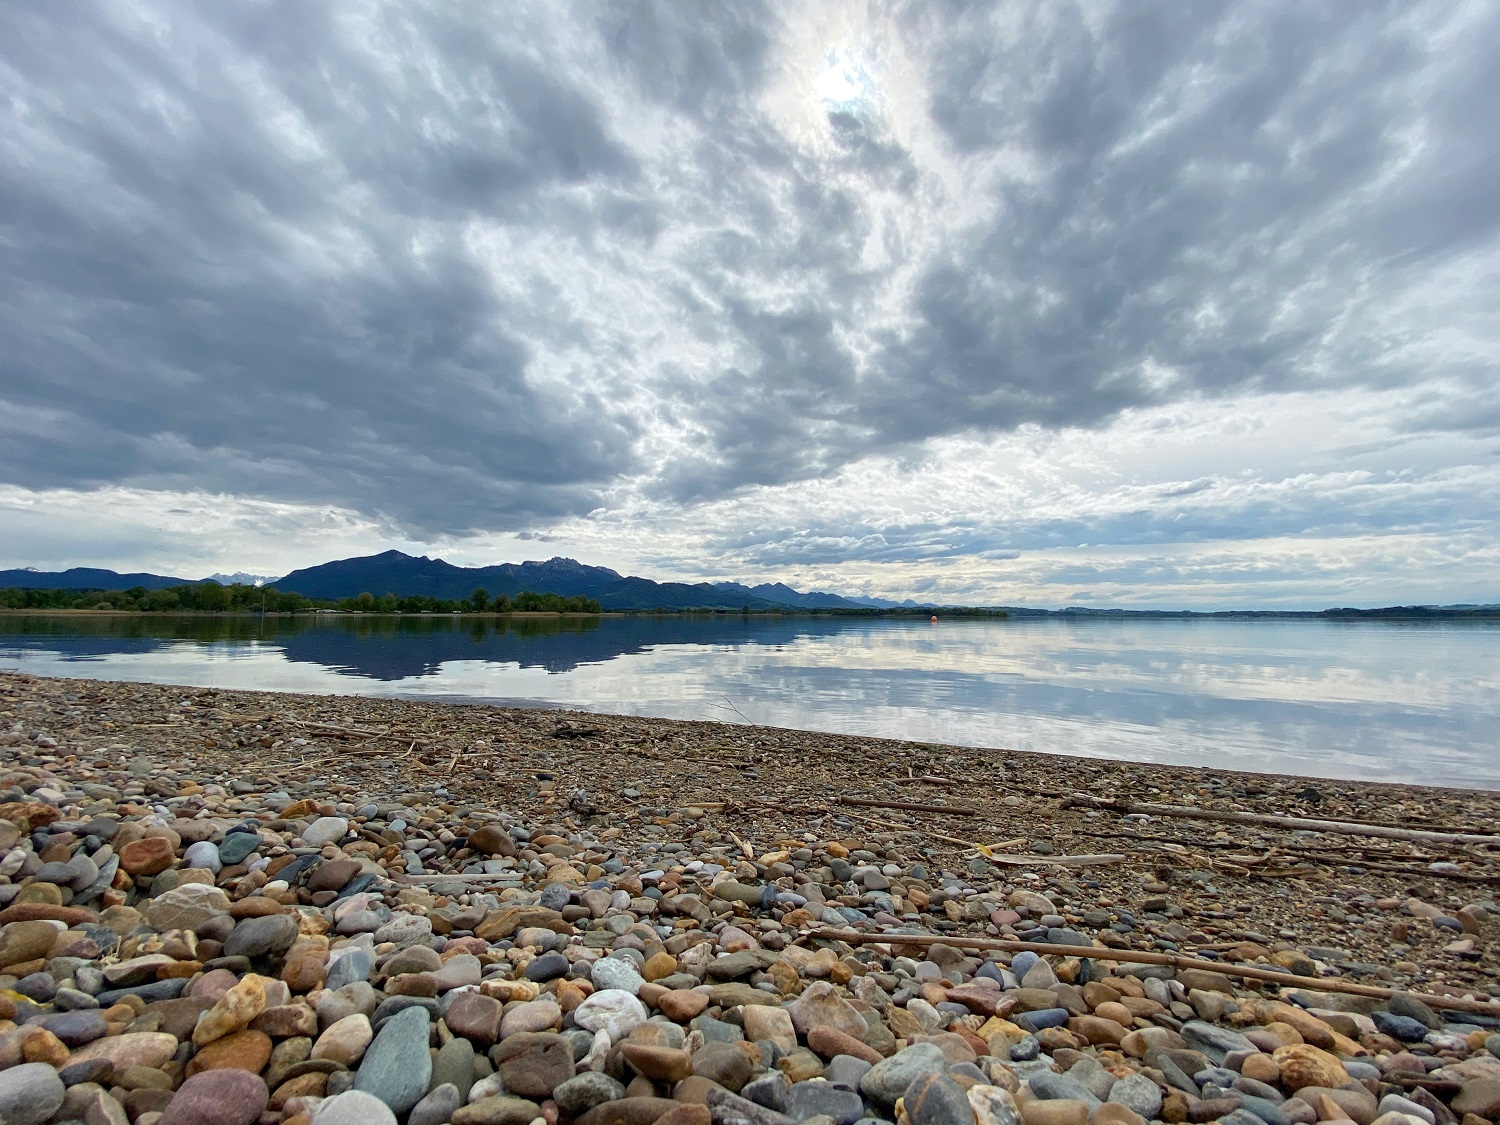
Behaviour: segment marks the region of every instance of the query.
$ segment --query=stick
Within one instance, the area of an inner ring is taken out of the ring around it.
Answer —
[[[1272,982],[1287,986],[1302,986],[1318,991],[1336,992],[1389,1000],[1400,990],[1360,984],[1339,979],[1298,977],[1288,973],[1236,965],[1160,952],[1119,950],[1101,947],[1053,945],[1049,943],[1002,939],[894,934],[869,934],[830,930],[816,930],[807,935],[812,938],[840,941],[853,945],[876,944],[929,946],[942,943],[956,948],[990,949],[1012,952],[1030,952],[1117,962],[1166,965],[1179,969],[1201,969],[1232,977]],[[1435,994],[1407,993],[1430,1006],[1500,1018],[1500,1004]]]
[[[1357,835],[1404,840],[1449,843],[1479,843],[1500,845],[1500,836],[1397,828],[1340,821],[1330,821],[1194,807],[1111,800],[1087,796],[1076,796],[1065,801],[1065,805],[1085,805],[1120,812],[1270,826],[1351,835]]]
[[[991,855],[987,857],[991,862],[1004,866],[1023,866],[1040,865],[1075,866],[1104,865],[1125,862],[1128,857],[1117,853],[1063,856],[1027,855]]]
[[[841,803],[864,807],[884,808],[908,811],[947,814],[968,817],[979,815],[975,810],[965,808],[905,802],[887,801],[843,796],[838,799]]]
[[[427,874],[406,875],[405,878],[413,882],[430,883],[448,881],[463,881],[484,882],[505,879],[518,879],[524,877],[524,872],[516,871],[512,872],[492,874],[476,873]]]

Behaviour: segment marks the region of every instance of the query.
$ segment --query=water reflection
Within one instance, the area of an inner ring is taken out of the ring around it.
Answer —
[[[741,721],[975,745],[1288,773],[1500,787],[1500,662],[1495,659],[1500,632],[1493,623],[1405,623],[1280,620],[983,621],[714,616],[613,618],[170,618],[0,615],[0,664],[48,674],[281,690],[532,700],[615,712]]]

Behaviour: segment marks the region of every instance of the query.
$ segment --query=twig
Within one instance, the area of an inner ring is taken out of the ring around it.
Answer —
[[[864,807],[892,809],[906,811],[945,814],[966,817],[971,817],[979,815],[978,811],[967,808],[894,801],[886,801],[873,799],[842,796],[838,798],[840,803]]]

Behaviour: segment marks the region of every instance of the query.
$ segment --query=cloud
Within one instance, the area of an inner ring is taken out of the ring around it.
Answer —
[[[665,4],[464,6],[147,3],[17,6],[0,13],[0,334],[0,482],[64,519],[88,495],[150,497],[195,511],[204,495],[253,511],[334,512],[386,543],[445,544],[458,553],[546,538],[670,568],[838,577],[837,567],[908,567],[910,585],[975,564],[977,575],[1084,542],[1125,547],[1463,533],[1493,519],[1496,333],[1499,144],[1483,113],[1498,94],[1500,16],[1489,4],[1370,5],[1354,10],[1249,3],[922,4],[831,8],[751,3],[706,11]],[[1333,443],[1285,404],[1303,400],[1341,412],[1344,437]],[[1174,425],[1208,445],[1187,467],[1155,462],[1154,446],[1187,447]],[[297,516],[302,541],[317,560],[317,518]]]

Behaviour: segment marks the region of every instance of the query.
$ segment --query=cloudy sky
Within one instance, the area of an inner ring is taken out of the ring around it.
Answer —
[[[0,565],[102,565],[196,576],[225,569],[266,574],[393,546],[473,564],[565,555],[655,577],[779,579],[804,587],[987,603],[1206,606],[1500,600],[1500,41],[1500,6],[1479,3],[1102,3],[474,4],[368,0],[57,0],[0,6]]]

